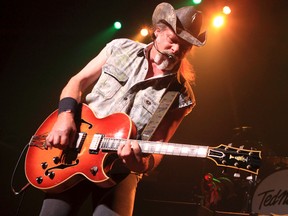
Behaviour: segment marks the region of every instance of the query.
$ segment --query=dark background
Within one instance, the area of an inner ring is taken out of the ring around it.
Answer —
[[[262,150],[263,159],[272,157],[283,158],[287,156],[287,125],[288,93],[287,85],[288,77],[287,44],[288,37],[287,12],[288,0],[239,0],[235,1],[205,0],[197,8],[203,11],[205,20],[203,29],[207,29],[208,41],[206,47],[194,49],[190,58],[197,73],[197,82],[195,88],[197,105],[193,112],[186,118],[173,138],[172,142],[216,146],[221,143],[248,144],[248,148],[253,147]],[[132,38],[144,24],[149,25],[154,7],[162,1],[143,0],[107,1],[79,0],[37,1],[3,0],[0,4],[0,68],[1,78],[0,93],[1,107],[0,118],[1,176],[0,209],[1,215],[16,215],[22,196],[14,196],[10,187],[10,179],[20,153],[40,124],[57,106],[60,92],[67,80],[93,58],[105,44],[113,38],[124,37]],[[204,173],[211,172],[217,177],[219,170],[210,160],[179,157],[166,157],[156,171],[149,177],[144,178],[139,185],[136,211],[139,216],[145,206],[145,202],[159,200],[194,203],[199,192],[200,182]],[[38,215],[43,193],[30,187],[25,194],[19,215]],[[225,4],[230,5],[232,12],[227,18],[224,28],[216,30],[211,25],[212,17],[220,11]],[[13,184],[17,191],[25,182],[25,176],[23,172],[23,160],[21,160]],[[117,19],[122,22],[123,28],[113,35],[106,36],[102,33]],[[177,7],[188,5],[188,1],[167,1]],[[263,176],[270,174],[266,167],[262,167]],[[243,207],[238,203],[237,210]],[[234,129],[239,127],[245,129],[239,130]],[[153,215],[153,208],[149,214]]]

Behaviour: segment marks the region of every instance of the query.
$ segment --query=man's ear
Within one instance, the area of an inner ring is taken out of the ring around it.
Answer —
[[[158,29],[157,27],[154,32],[154,34],[155,40],[157,38],[160,31],[159,27]]]

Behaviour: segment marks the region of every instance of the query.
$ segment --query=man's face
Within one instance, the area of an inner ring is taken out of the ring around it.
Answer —
[[[177,36],[171,29],[167,27],[164,30],[156,29],[155,34],[156,38],[154,42],[156,48],[166,55],[164,55],[158,52],[155,56],[154,61],[158,64],[158,68],[162,70],[172,70],[184,57],[187,52],[191,49],[191,45],[182,39]],[[171,58],[167,57],[171,55]]]

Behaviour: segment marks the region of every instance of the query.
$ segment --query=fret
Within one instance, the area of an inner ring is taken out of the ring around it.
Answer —
[[[109,147],[109,138],[104,138],[101,144],[101,149],[104,150],[110,150]]]
[[[104,148],[108,147],[107,146],[107,140],[108,139],[104,138],[101,143],[101,149]]]
[[[101,149],[108,150],[117,151],[118,148],[120,144],[125,144],[127,140],[114,138],[110,138],[106,137],[107,138],[104,138],[102,142]]]
[[[180,155],[182,156],[197,157],[206,157],[207,151],[208,151],[208,147],[205,146],[203,147],[198,146],[194,145],[182,145],[181,151]]]
[[[161,148],[162,144],[160,143],[155,143],[155,147],[154,151],[156,154],[161,152]]]
[[[118,139],[111,138],[107,138],[107,148],[110,150],[117,150],[118,146],[116,142],[114,141]]]
[[[172,145],[168,145],[167,150],[167,154],[173,155],[173,154],[175,147]]]
[[[112,148],[113,142],[110,141],[115,140],[110,138],[106,141],[108,141],[108,148],[110,149],[114,149]]]
[[[167,145],[165,144],[161,144],[159,150],[159,151],[161,154],[165,154],[167,149]]]
[[[141,148],[144,153],[152,153],[148,150],[150,149],[150,145],[147,141],[147,143],[143,142],[139,142],[139,144]]]
[[[197,146],[197,155],[195,156],[199,157],[206,158],[208,153],[209,147],[207,146]]]
[[[174,150],[174,146],[172,145],[166,144],[162,144],[160,152],[161,154],[170,155],[174,155],[174,151],[172,150]]]
[[[115,139],[114,142],[114,149],[118,149],[119,145],[121,144],[121,140],[119,139]]]
[[[182,155],[180,154],[181,152],[181,148],[182,150],[180,143],[179,145],[175,145],[174,143],[173,155],[178,156]]]

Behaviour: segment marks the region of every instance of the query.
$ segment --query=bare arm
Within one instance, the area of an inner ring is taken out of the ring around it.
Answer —
[[[79,103],[81,100],[82,94],[91,84],[97,80],[101,73],[101,69],[103,65],[106,61],[106,49],[104,48],[101,52],[84,67],[81,71],[71,78],[63,89],[60,98],[60,100],[66,97],[70,97],[75,99]],[[57,119],[51,131],[47,137],[46,140],[48,146],[53,146],[61,148],[65,148],[69,144],[70,144],[74,141],[76,133],[76,126],[74,120],[74,112],[63,112],[59,114]]]

